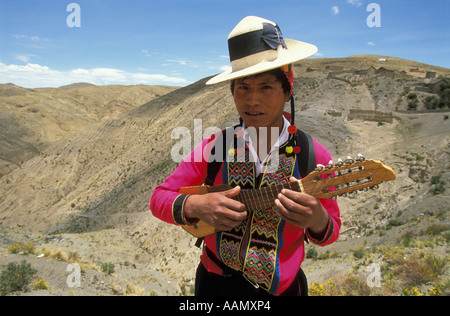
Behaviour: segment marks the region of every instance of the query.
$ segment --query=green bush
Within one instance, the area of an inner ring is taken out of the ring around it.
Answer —
[[[21,291],[26,291],[27,287],[30,283],[33,277],[37,272],[37,271],[31,268],[31,264],[27,264],[27,263],[24,259],[20,265],[16,263],[9,263],[6,268],[6,269],[1,272],[0,277],[0,294],[3,296],[14,292]]]
[[[306,253],[306,258],[311,259],[316,259],[318,258],[318,254],[317,250],[313,247],[311,248],[309,248]]]
[[[101,271],[110,275],[110,274],[114,273],[114,271],[115,265],[112,263],[102,263],[100,267]]]
[[[418,98],[417,94],[415,93],[411,93],[407,95],[408,100],[417,100]]]
[[[433,176],[431,179],[431,184],[432,184],[436,185],[440,183],[441,177],[440,175],[436,176]]]
[[[408,110],[416,110],[418,107],[419,103],[418,99],[415,99],[413,100],[408,103]]]
[[[441,258],[436,256],[430,255],[425,258],[426,265],[437,276],[445,274],[448,268],[448,262],[447,258]]]
[[[363,248],[359,248],[361,249],[355,250],[353,252],[353,256],[357,259],[362,259],[365,255],[365,249]]]
[[[438,195],[444,193],[446,189],[443,183],[440,183],[436,185],[433,191],[433,193],[434,195]]]
[[[386,227],[386,230],[389,230],[393,228],[393,227],[397,227],[403,225],[403,223],[401,221],[393,219],[392,221],[391,219]]]
[[[425,231],[425,234],[428,235],[437,235],[445,231],[450,230],[450,226],[443,224],[435,224],[428,226]]]
[[[425,107],[428,109],[436,109],[438,106],[440,101],[438,100],[440,99],[435,96],[429,96],[425,98]]]

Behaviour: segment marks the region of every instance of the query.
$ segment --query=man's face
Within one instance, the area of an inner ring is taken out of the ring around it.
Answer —
[[[282,117],[284,109],[284,104],[289,101],[290,96],[285,94],[281,83],[274,74],[263,74],[258,76],[235,80],[234,95],[234,100],[237,109],[246,126],[255,128],[268,127],[279,127],[281,131],[283,125],[283,121]]]

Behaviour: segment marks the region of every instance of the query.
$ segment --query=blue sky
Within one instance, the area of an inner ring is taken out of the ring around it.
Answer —
[[[248,15],[257,15],[279,23],[285,37],[313,43],[319,47],[318,58],[345,57],[362,54],[372,54],[398,57],[450,68],[450,0],[283,0],[150,0],[0,0],[0,83],[12,82],[28,88],[43,87],[56,87],[80,81],[90,82],[98,85],[115,84],[131,85],[142,84],[186,85],[208,76],[218,73],[229,66],[227,43],[227,35],[241,19]],[[366,22],[369,15],[367,8],[370,3],[377,3],[381,10],[381,27],[369,27]],[[81,27],[69,27],[66,21],[71,12],[66,11],[69,3],[77,3],[81,10],[80,17]]]

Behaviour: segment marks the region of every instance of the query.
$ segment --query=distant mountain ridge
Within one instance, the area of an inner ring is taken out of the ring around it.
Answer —
[[[30,158],[41,152],[49,145],[86,127],[143,104],[166,93],[173,91],[177,87],[155,86],[97,86],[86,83],[78,83],[58,88],[27,89],[12,84],[0,85],[0,176],[7,174]]]

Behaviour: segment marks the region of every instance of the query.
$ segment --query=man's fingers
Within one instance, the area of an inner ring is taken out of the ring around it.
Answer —
[[[308,210],[306,210],[302,207],[301,209],[290,206],[288,206],[295,210],[290,209],[284,205],[282,203],[278,198],[276,201],[277,208],[279,209],[278,215],[284,220],[296,226],[303,228],[307,228],[308,226]]]
[[[234,188],[223,192],[220,194],[222,194],[229,198],[232,198],[240,194],[241,188],[238,186]]]
[[[238,186],[230,190],[219,193],[221,194],[228,198],[228,200],[224,203],[223,207],[224,206],[235,212],[245,212],[245,205],[237,201],[232,199],[232,198],[237,196],[241,192],[241,188]]]
[[[284,202],[290,200],[296,203],[293,204],[298,204],[302,206],[309,207],[315,206],[317,203],[317,199],[314,197],[307,194],[297,192],[290,190],[284,189],[278,197],[280,200],[280,197],[285,198],[281,201]]]
[[[301,227],[303,227],[302,222],[302,215],[291,211],[286,208],[279,199],[276,199],[275,203],[277,208],[278,208],[278,214],[282,219],[295,225]]]
[[[278,195],[278,199],[284,207],[290,211],[296,211],[298,212],[303,210],[303,199],[300,193],[288,190],[284,190]]]

